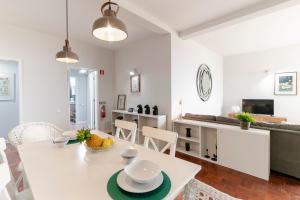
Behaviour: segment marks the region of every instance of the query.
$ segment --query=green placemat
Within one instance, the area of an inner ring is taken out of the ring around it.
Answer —
[[[67,144],[69,145],[70,144],[75,144],[80,142],[76,139],[74,140],[69,140]]]
[[[162,199],[167,196],[171,188],[171,183],[170,179],[166,173],[162,172],[164,179],[162,185],[160,186],[156,189],[150,192],[139,194],[127,192],[123,190],[119,187],[117,183],[117,179],[118,175],[122,170],[121,170],[117,172],[109,179],[107,186],[107,190],[111,198],[115,200],[142,200],[140,199],[147,200],[158,200]]]

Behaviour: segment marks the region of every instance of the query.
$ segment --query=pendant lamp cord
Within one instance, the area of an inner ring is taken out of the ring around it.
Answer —
[[[109,10],[111,10],[111,0],[109,0]]]
[[[66,0],[66,31],[67,41],[69,37],[69,32],[68,27],[69,23],[68,25],[68,0]]]

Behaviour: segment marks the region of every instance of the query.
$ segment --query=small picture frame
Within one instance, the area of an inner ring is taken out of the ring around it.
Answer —
[[[0,73],[0,101],[13,101],[15,98],[15,77],[14,73]]]
[[[297,95],[297,72],[285,72],[283,73],[277,73],[275,74],[274,83],[274,95]]]
[[[118,95],[117,109],[120,110],[125,110],[126,100],[126,95]]]
[[[139,75],[134,75],[130,77],[130,85],[131,93],[139,93],[140,91],[140,75],[138,74]]]

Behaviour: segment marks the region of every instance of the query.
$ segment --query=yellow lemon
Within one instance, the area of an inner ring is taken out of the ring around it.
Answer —
[[[110,140],[108,139],[104,139],[103,143],[102,144],[103,149],[104,148],[108,148],[112,145]]]
[[[113,139],[110,137],[108,137],[109,142],[110,140],[111,146],[114,142]]]

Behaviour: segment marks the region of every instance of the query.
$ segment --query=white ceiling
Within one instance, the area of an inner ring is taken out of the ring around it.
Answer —
[[[226,27],[220,27],[205,32],[197,33],[201,29],[201,25],[209,29],[210,22],[223,23],[220,19],[224,19],[230,21],[229,16],[238,18],[238,15],[248,10],[254,11],[248,8],[262,9],[264,5],[273,4],[275,5],[284,2],[300,1],[300,0],[187,0],[112,0],[119,3],[121,6],[119,17],[124,21],[127,26],[129,34],[128,39],[122,42],[114,43],[103,42],[94,38],[91,34],[92,25],[95,19],[101,16],[100,7],[104,0],[69,0],[70,24],[70,38],[87,42],[96,45],[112,49],[117,49],[135,41],[137,41],[157,33],[164,33],[155,30],[164,30],[168,32],[176,31],[181,33],[185,32],[192,38],[217,52],[222,55],[229,55],[287,45],[300,42],[300,6],[292,7],[259,17],[245,20],[243,22],[233,25],[226,24]],[[0,0],[0,23],[5,23],[52,34],[62,37],[63,40],[65,36],[65,0]],[[197,34],[193,35],[193,31]]]
[[[18,26],[52,34],[59,36],[64,40],[65,36],[65,0],[0,0],[0,23],[10,24]],[[69,14],[70,38],[73,39],[79,40],[104,47],[114,49],[124,46],[129,43],[136,41],[149,36],[154,33],[139,25],[132,22],[128,19],[130,15],[126,10],[121,9],[120,16],[128,28],[128,32],[129,36],[127,40],[116,43],[103,42],[93,37],[91,33],[92,25],[94,21],[97,18],[101,16],[100,8],[101,4],[101,0],[69,0]]]
[[[160,19],[173,28],[177,31],[182,31],[193,26],[204,23],[213,19],[221,17],[230,13],[235,12],[258,3],[271,0],[183,0],[185,1],[179,0],[127,0],[152,14],[154,16]]]
[[[224,28],[201,35],[195,38],[195,40],[218,53],[225,56],[250,52],[263,50],[285,46],[291,45],[300,44],[300,5],[288,8],[253,19],[246,21]]]

